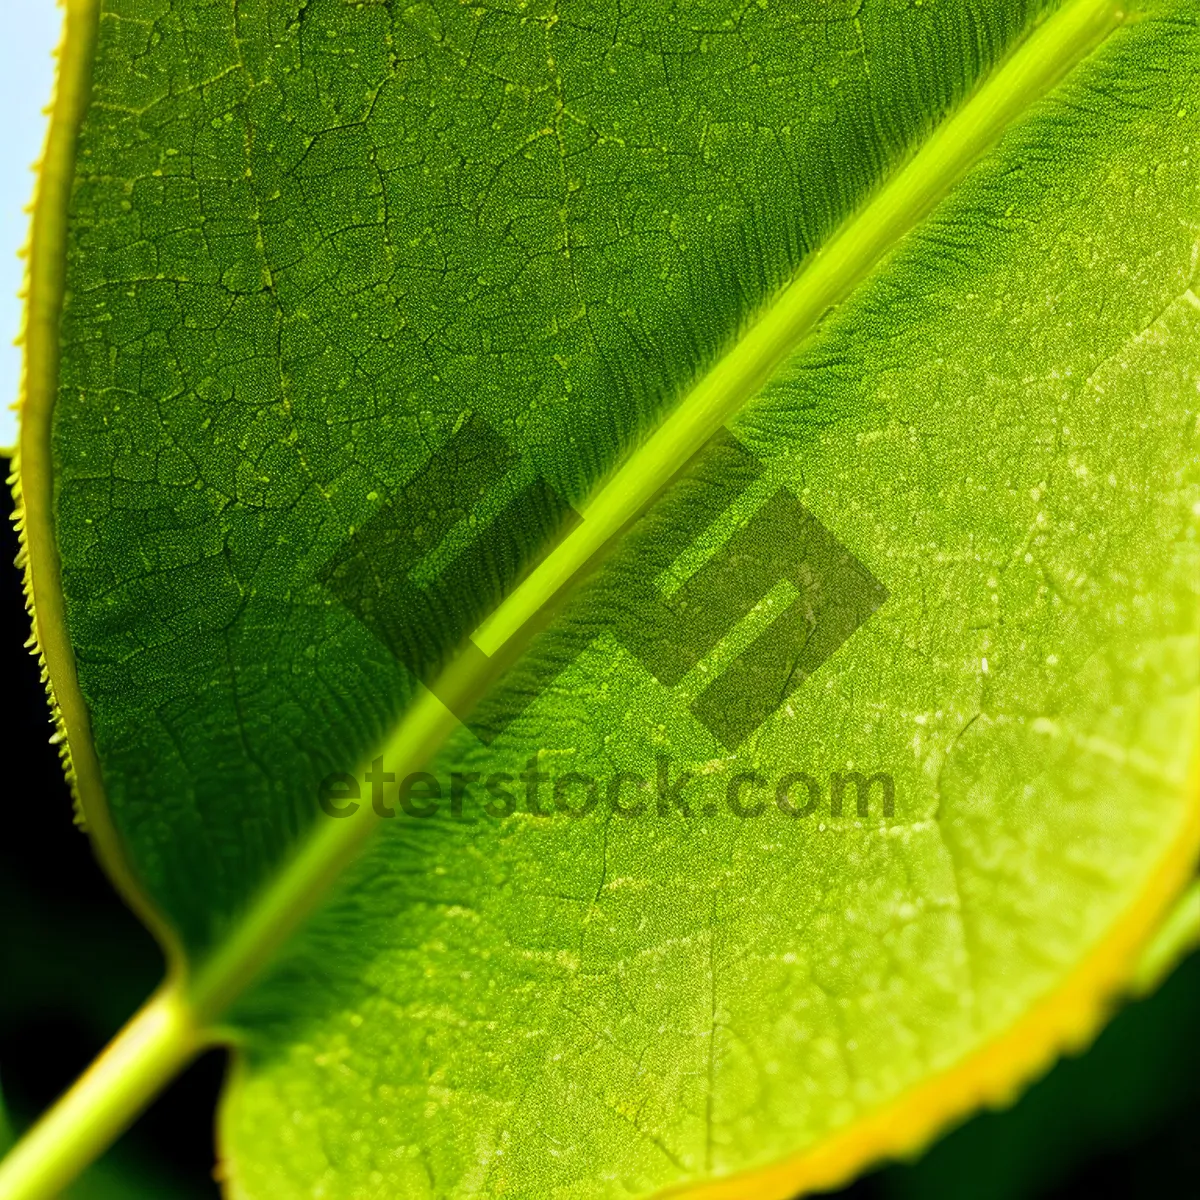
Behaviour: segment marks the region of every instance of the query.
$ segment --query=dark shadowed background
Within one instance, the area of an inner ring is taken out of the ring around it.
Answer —
[[[155,944],[108,884],[83,834],[75,828],[35,662],[23,645],[30,631],[18,574],[12,564],[18,548],[6,495],[0,541],[0,657],[9,702],[3,749],[8,764],[0,842],[0,1090],[18,1131],[71,1081],[161,980],[162,962]],[[945,1138],[915,1164],[880,1169],[837,1195],[858,1200],[1009,1200],[1058,1197],[1200,1198],[1200,955],[1192,955],[1151,999],[1126,1007],[1085,1056],[1061,1063],[1009,1112],[979,1116]],[[223,1053],[212,1052],[198,1061],[162,1096],[106,1159],[68,1193],[70,1200],[132,1200],[146,1197],[215,1198],[220,1194],[213,1178],[213,1114],[225,1064]]]

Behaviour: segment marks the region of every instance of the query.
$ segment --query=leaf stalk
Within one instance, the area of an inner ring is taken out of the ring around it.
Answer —
[[[167,983],[141,1008],[79,1079],[34,1126],[0,1164],[0,1196],[7,1200],[39,1200],[58,1195],[79,1173],[98,1157],[162,1088],[203,1048],[204,1040],[195,1023],[191,1007],[174,983]]]

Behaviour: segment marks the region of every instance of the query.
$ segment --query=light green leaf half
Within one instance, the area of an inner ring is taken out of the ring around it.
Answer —
[[[1187,0],[1054,4],[559,6],[110,2],[95,25],[94,86],[63,159],[75,172],[65,218],[60,360],[33,379],[22,451],[39,626],[88,815],[115,874],[165,926],[176,962],[143,1091],[217,1027],[243,1049],[219,1122],[224,1171],[234,1197],[466,1196],[784,1195],[841,1180],[876,1155],[910,1150],[974,1104],[1001,1100],[1064,1047],[1088,1038],[1192,868],[1200,833],[1196,791],[1200,474],[1197,462],[1200,10]],[[528,647],[506,680],[470,646],[437,686],[497,707],[532,678],[553,681],[487,746],[456,720],[321,582],[329,559],[450,439],[466,412],[483,418],[584,520],[556,545],[531,518],[514,539],[538,566],[475,639],[488,650]],[[688,705],[792,596],[775,593],[676,687],[661,685],[617,633],[655,548],[690,531],[658,585],[699,570],[782,487],[884,585],[888,600],[735,749],[713,736]],[[315,805],[319,780],[379,756],[388,770],[519,776],[534,755],[550,777],[691,772],[690,812],[485,817],[476,784],[460,817],[395,818],[369,843],[370,809],[336,822]],[[812,816],[734,815],[726,799],[738,773],[775,782],[802,771],[826,788]],[[724,423],[764,470],[720,520],[695,518],[730,481],[719,451],[688,460]],[[892,776],[896,810],[832,811],[826,780],[851,770]]]

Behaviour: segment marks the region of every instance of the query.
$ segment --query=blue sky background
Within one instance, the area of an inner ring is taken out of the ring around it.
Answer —
[[[54,0],[6,0],[0,48],[0,199],[0,448],[10,448],[16,440],[16,415],[10,408],[18,396],[21,353],[12,343],[21,329],[21,303],[16,296],[23,284],[24,262],[16,256],[27,240],[28,224],[26,207],[32,195],[34,177],[30,168],[40,157],[45,130],[44,110],[50,99],[53,85],[53,51],[59,40],[62,14]]]

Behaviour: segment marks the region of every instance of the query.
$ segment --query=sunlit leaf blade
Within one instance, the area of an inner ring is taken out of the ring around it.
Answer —
[[[581,585],[410,790],[374,769],[391,822],[228,1017],[245,1053],[220,1119],[226,1177],[243,1196],[637,1195],[714,1179],[781,1197],[921,1142],[957,1112],[1005,1095],[1065,1045],[1086,1037],[1189,869],[1196,846],[1198,383],[1197,7],[1161,0],[1092,46],[1051,94],[1016,106],[1006,132],[913,231],[898,222],[886,253]],[[238,918],[317,822],[320,780],[357,772],[336,798],[370,808],[373,786],[360,773],[451,652],[571,524],[615,465],[677,407],[790,280],[921,148],[1042,15],[1021,5],[813,8],[520,10],[320,2],[223,8],[121,0],[100,17],[95,96],[79,142],[54,436],[57,539],[70,636],[112,817],[135,877],[198,963],[219,960]]]

